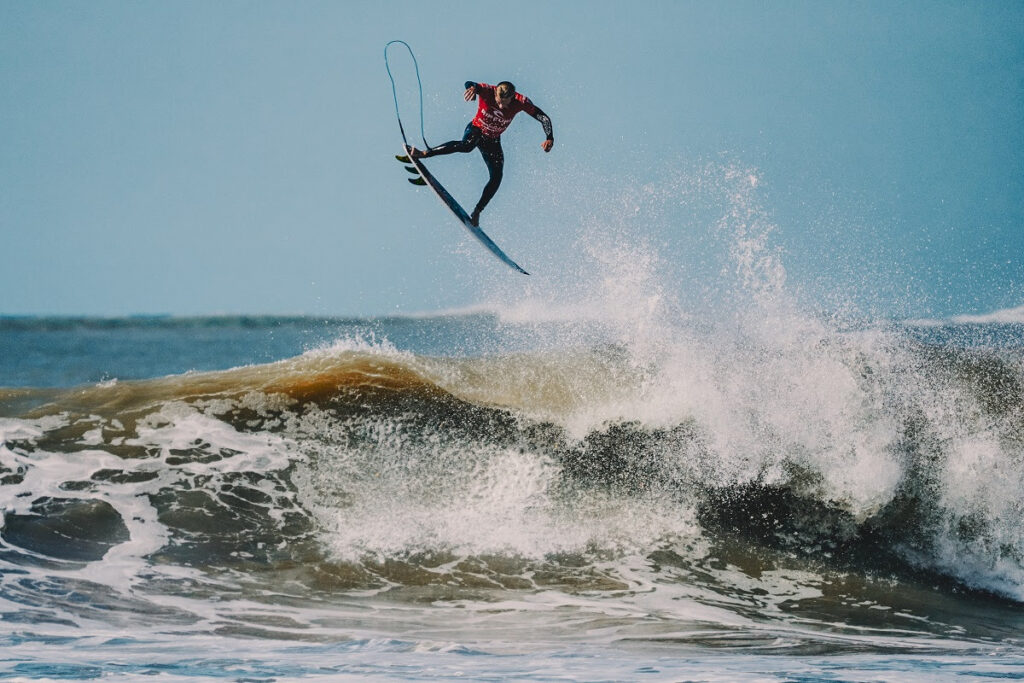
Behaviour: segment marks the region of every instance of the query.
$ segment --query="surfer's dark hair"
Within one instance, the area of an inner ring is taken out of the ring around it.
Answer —
[[[496,95],[499,97],[513,97],[516,93],[516,88],[510,81],[501,81],[496,87]]]

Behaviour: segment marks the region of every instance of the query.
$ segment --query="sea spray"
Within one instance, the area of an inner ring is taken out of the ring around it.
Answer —
[[[1004,403],[1021,381],[1020,359],[991,360],[1008,379],[978,396],[966,377],[950,382],[948,366],[971,362],[966,357],[942,362],[897,329],[859,324],[856,313],[851,320],[812,314],[788,281],[782,252],[771,240],[778,230],[759,201],[761,182],[756,171],[735,163],[709,163],[610,195],[583,219],[577,252],[587,263],[571,269],[582,277],[531,300],[495,309],[509,323],[550,320],[553,313],[577,324],[576,337],[620,348],[629,368],[613,397],[588,400],[584,389],[570,411],[553,417],[577,440],[616,424],[636,422],[649,430],[693,423],[708,476],[699,485],[715,488],[755,485],[775,487],[844,511],[867,529],[893,522],[911,504],[925,515],[886,537],[886,549],[924,568],[940,568],[974,584],[1005,590],[1006,576],[1019,597],[1021,542],[1014,531],[1021,514],[1011,503],[1022,486],[1012,464],[1020,460],[1020,410],[993,416],[985,403]],[[652,244],[656,236],[672,229],[673,202],[690,210],[686,236],[722,245],[718,277],[698,286],[670,268]],[[688,286],[716,298],[716,312],[686,308]],[[1010,474],[1006,490],[984,483],[983,474],[1004,469]],[[967,492],[954,490],[961,479],[968,483]]]

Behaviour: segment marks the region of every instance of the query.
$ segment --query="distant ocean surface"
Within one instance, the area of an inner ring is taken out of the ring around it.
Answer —
[[[545,318],[494,312],[370,319],[244,317],[85,319],[0,317],[0,676],[31,679],[268,680],[361,677],[380,680],[929,681],[960,677],[1024,679],[1024,324],[846,324],[764,307],[726,321]]]

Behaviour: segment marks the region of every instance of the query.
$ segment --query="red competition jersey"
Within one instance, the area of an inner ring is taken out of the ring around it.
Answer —
[[[529,99],[520,93],[516,93],[512,102],[504,109],[500,109],[496,103],[496,87],[488,84],[481,83],[475,84],[478,101],[478,110],[471,124],[481,130],[486,137],[497,138],[506,130],[517,113],[523,111],[536,118],[538,110]]]

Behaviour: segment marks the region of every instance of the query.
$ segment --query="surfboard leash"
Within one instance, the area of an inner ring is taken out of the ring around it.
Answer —
[[[404,40],[392,40],[385,45],[384,52],[385,63],[388,75],[391,82],[396,115],[403,140],[408,146],[408,142],[400,114],[396,85],[390,66],[388,56],[388,48],[393,44],[400,44],[406,47],[414,64],[419,92],[419,106],[421,130],[421,136],[424,145],[424,149],[429,149],[429,145],[425,139],[423,97],[423,88],[417,61],[411,47]]]

